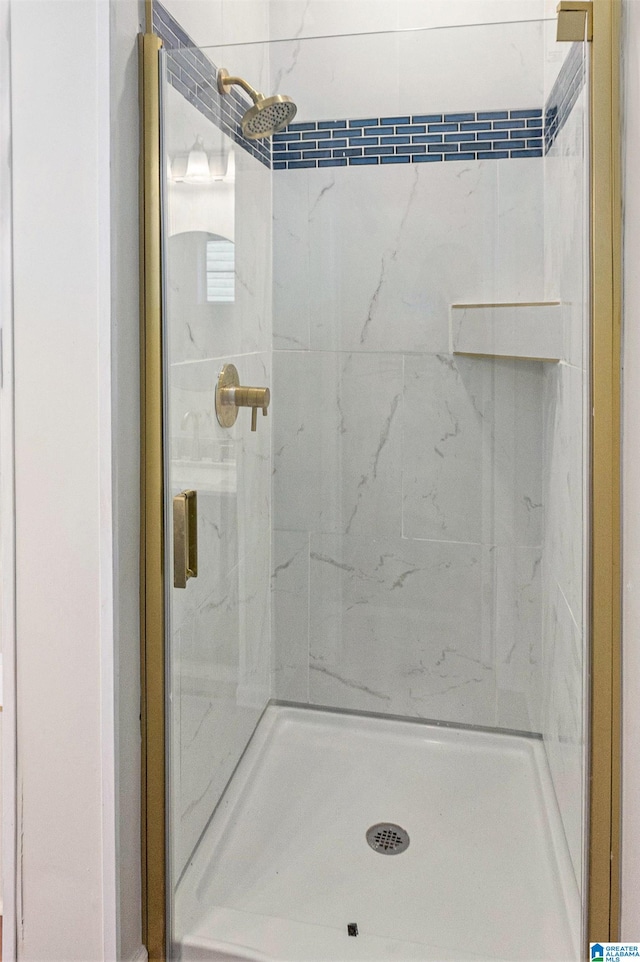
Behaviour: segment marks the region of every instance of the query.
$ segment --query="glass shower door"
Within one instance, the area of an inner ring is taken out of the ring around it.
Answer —
[[[305,39],[163,52],[164,221],[168,484],[167,530],[179,532],[167,546],[171,582],[179,542],[183,587],[169,588],[171,929],[183,959],[217,959],[232,947],[238,958],[339,960],[355,946],[368,958],[442,959],[579,958],[585,858],[586,499],[588,360],[587,69],[584,44],[556,45],[551,22],[532,22]],[[267,95],[288,93],[299,105],[295,122],[266,140],[245,140],[239,123],[250,102],[217,93],[217,67],[246,78]],[[267,419],[242,407],[230,428],[216,416],[216,389],[233,387],[232,364],[242,385],[271,391]],[[393,859],[383,860],[366,833],[381,825],[385,838],[409,839]],[[188,523],[197,501],[197,565]]]
[[[176,887],[270,696],[270,448],[271,418],[261,415],[252,431],[250,408],[227,405],[222,420],[238,415],[230,426],[221,426],[216,413],[216,393],[220,373],[236,371],[242,385],[269,388],[271,379],[271,175],[265,147],[249,152],[230,137],[230,122],[212,113],[206,100],[188,99],[181,81],[187,65],[205,71],[211,67],[202,51],[184,50],[162,53],[162,122],[166,175],[164,199],[164,271],[166,376],[167,524],[168,639],[170,831],[169,836],[170,891]]]

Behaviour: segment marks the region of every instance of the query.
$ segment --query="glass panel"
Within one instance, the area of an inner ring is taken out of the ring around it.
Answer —
[[[547,79],[549,124],[548,147],[545,162],[545,296],[559,298],[563,309],[564,349],[562,363],[546,369],[544,397],[545,448],[544,495],[545,520],[543,550],[542,615],[543,643],[543,732],[547,757],[571,859],[581,894],[586,893],[586,805],[585,778],[587,762],[589,621],[588,616],[588,477],[590,345],[589,340],[589,192],[588,159],[590,131],[588,79],[590,43],[558,44],[547,36],[547,50],[552,72]]]
[[[588,278],[586,45],[556,45],[546,21],[308,39],[164,52],[165,229],[169,490],[198,490],[199,576],[170,593],[172,930],[182,959],[250,958],[340,960],[357,945],[361,959],[580,958],[584,857],[586,438]],[[217,94],[217,66],[270,96],[287,94],[298,106],[294,122],[271,138],[251,140],[240,125],[251,103],[238,86]],[[215,419],[215,386],[226,363],[236,364],[243,385],[270,387],[274,402],[252,433],[247,409],[229,430]]]
[[[270,697],[270,420],[260,417],[255,434],[250,431],[250,410],[241,410],[232,428],[221,428],[216,418],[214,398],[218,375],[224,364],[234,364],[245,386],[271,385],[271,169],[239,146],[212,119],[182,94],[186,88],[172,84],[179,56],[204,66],[204,55],[195,50],[187,54],[163,53],[163,136],[166,171],[164,214],[164,268],[166,376],[166,449],[169,455],[167,489],[171,499],[185,490],[197,490],[198,572],[183,588],[169,588],[168,622],[169,677],[170,889],[172,894]],[[173,538],[167,545],[167,581],[173,586]],[[173,532],[172,503],[168,501],[167,532]]]

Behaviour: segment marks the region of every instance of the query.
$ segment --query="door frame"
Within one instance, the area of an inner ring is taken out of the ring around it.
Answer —
[[[588,941],[619,940],[620,906],[621,752],[621,359],[622,249],[621,116],[621,0],[593,0],[593,32],[590,91],[591,319],[591,368],[590,589],[591,658],[589,679],[590,697],[588,867]]]
[[[590,87],[591,327],[591,450],[589,511],[590,529],[590,697],[589,740],[587,941],[619,940],[620,892],[621,721],[621,541],[620,520],[621,260],[620,34],[621,0],[592,0],[593,32]],[[140,207],[141,464],[141,638],[143,939],[151,962],[165,962],[167,949],[167,825],[165,732],[166,658],[165,620],[163,395],[159,63],[160,39],[152,33],[151,0],[146,0],[147,32],[139,37],[141,136]]]
[[[15,451],[13,343],[14,337],[13,304],[13,258],[12,183],[9,175],[11,150],[11,8],[9,0],[0,0],[0,144],[2,172],[8,176],[0,176],[0,533],[0,570],[2,574],[0,586],[0,630],[2,638],[2,690],[0,694],[0,764],[1,768],[0,791],[2,870],[0,880],[0,913],[3,923],[0,927],[0,946],[6,959],[16,958],[17,948],[18,890],[17,833],[17,708],[16,663],[15,464]]]
[[[165,962],[167,947],[167,836],[165,706],[166,692],[165,669],[165,576],[164,453],[161,237],[160,89],[159,52],[163,43],[152,31],[151,0],[146,0],[147,32],[138,38],[141,136],[140,165],[140,284],[141,434],[140,633],[142,759],[141,764],[142,934],[150,962]]]

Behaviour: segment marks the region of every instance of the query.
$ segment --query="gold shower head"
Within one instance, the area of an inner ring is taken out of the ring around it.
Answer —
[[[218,91],[222,94],[227,94],[231,85],[235,84],[240,86],[247,92],[254,102],[254,106],[248,109],[241,120],[243,135],[249,139],[266,138],[287,126],[293,119],[297,112],[297,107],[291,99],[284,95],[276,95],[266,98],[241,77],[232,77],[225,68],[218,68],[217,83]]]

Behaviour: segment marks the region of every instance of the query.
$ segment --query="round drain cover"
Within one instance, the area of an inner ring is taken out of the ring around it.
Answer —
[[[391,855],[399,854],[408,848],[410,841],[408,833],[400,826],[395,823],[378,823],[369,828],[366,834],[366,838],[369,845],[372,849],[380,854]]]

